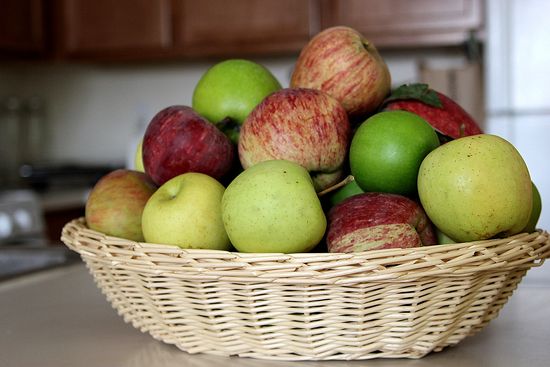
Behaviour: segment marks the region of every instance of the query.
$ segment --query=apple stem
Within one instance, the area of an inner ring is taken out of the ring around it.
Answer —
[[[342,187],[354,181],[354,176],[350,175],[346,177],[341,181],[333,185],[318,193],[316,194],[320,197],[324,195]]]
[[[219,129],[223,131],[228,125],[230,125],[234,124],[234,122],[230,117],[226,117],[216,123],[215,124]]]

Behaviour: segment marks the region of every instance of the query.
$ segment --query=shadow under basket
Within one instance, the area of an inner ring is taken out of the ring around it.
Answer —
[[[162,341],[176,346],[185,352],[282,360],[353,360],[377,358],[418,358],[458,343],[464,338],[479,331],[493,319],[507,301],[529,268],[541,265],[550,254],[550,241],[547,231],[520,234],[503,239],[405,249],[378,250],[351,254],[321,253],[279,254],[275,253],[242,253],[211,250],[186,250],[174,246],[134,242],[105,235],[87,228],[81,217],[68,223],[63,228],[62,240],[71,249],[79,253],[105,296],[126,322]]]

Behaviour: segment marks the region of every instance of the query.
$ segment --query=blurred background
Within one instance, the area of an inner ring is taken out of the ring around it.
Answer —
[[[218,61],[229,58],[247,58],[265,64],[286,87],[298,53],[312,35],[332,25],[347,25],[357,29],[378,48],[390,68],[393,87],[406,83],[424,82],[454,99],[473,115],[486,132],[498,134],[512,142],[524,157],[542,197],[543,207],[539,228],[550,228],[550,177],[545,160],[550,156],[550,46],[550,28],[546,26],[550,2],[543,0],[203,0],[0,0],[0,237],[3,243],[43,240],[47,245],[59,243],[60,228],[65,222],[82,214],[87,193],[98,178],[112,169],[131,165],[137,143],[153,115],[164,107],[175,104],[190,105],[194,86],[205,71]],[[532,278],[550,278],[550,272],[532,271]]]

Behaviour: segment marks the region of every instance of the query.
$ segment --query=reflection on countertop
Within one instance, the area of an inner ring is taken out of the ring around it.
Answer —
[[[34,244],[19,245],[15,245],[5,245],[0,247],[0,282],[16,277],[28,274],[34,272],[41,271],[61,266],[69,265],[79,261],[79,255],[63,246],[44,246],[39,244],[33,245]]]

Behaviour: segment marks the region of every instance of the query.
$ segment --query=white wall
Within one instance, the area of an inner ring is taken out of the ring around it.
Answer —
[[[155,113],[167,106],[175,104],[190,105],[193,89],[202,74],[211,64],[207,63],[187,63],[178,65],[134,66],[47,65],[10,69],[11,74],[19,74],[19,84],[12,93],[22,96],[35,95],[41,96],[46,101],[48,133],[44,156],[50,161],[74,161],[84,163],[117,163],[125,161],[130,144]],[[287,80],[290,66],[287,60],[270,60],[265,64],[282,81]]]
[[[550,2],[543,0],[487,0],[487,10],[492,16],[487,19],[487,71],[486,75],[487,95],[487,131],[502,136],[512,143],[519,151],[529,167],[531,178],[539,190],[542,201],[542,211],[538,224],[538,228],[550,229],[550,172],[547,161],[550,151],[550,75],[549,71],[550,55],[550,29],[547,23],[547,15],[550,10]],[[526,283],[545,284],[550,283],[550,266],[546,265],[530,272]]]
[[[47,106],[46,124],[47,128],[44,151],[45,160],[56,162],[103,163],[123,163],[128,160],[138,135],[154,114],[164,107],[174,104],[190,105],[194,87],[201,76],[215,61],[203,61],[148,65],[118,65],[114,66],[88,65],[24,65],[0,67],[0,96],[10,94],[26,97],[36,95],[44,99]],[[389,53],[384,56],[390,68],[394,85],[418,81],[418,63],[428,61],[441,65],[455,65],[463,61],[461,53],[445,51],[407,51]],[[269,68],[284,86],[288,86],[290,76],[296,57],[255,59]]]

